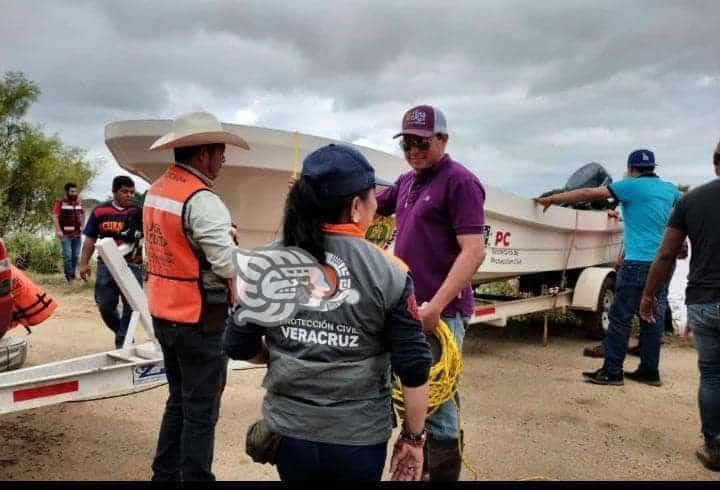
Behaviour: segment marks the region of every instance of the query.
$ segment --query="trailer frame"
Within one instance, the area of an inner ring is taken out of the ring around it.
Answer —
[[[97,241],[95,246],[133,310],[126,338],[122,348],[0,373],[0,414],[8,413],[67,402],[85,400],[122,394],[129,394],[166,383],[162,352],[154,333],[145,295],[141,287],[128,267],[112,237]],[[231,361],[227,369],[236,370],[255,369],[264,367],[240,361]],[[149,341],[135,345],[138,323],[142,326]]]

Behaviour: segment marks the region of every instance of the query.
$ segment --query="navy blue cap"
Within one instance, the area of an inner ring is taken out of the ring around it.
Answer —
[[[654,167],[656,166],[654,154],[652,151],[645,149],[638,149],[629,154],[627,164],[628,166],[637,167]]]
[[[391,186],[391,183],[375,177],[375,171],[363,154],[351,146],[336,144],[329,144],[312,152],[304,159],[301,174],[305,178],[309,179],[322,197],[335,197],[348,196],[366,190],[376,185]]]

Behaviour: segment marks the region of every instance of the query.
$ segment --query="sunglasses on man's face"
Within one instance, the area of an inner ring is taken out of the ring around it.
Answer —
[[[422,151],[428,150],[430,146],[429,138],[410,138],[404,137],[398,142],[403,151],[406,152],[410,151],[412,147],[415,147]]]

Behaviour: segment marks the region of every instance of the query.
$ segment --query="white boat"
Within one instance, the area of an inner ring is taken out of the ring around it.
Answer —
[[[569,270],[579,270],[592,266],[613,264],[620,251],[623,225],[603,211],[588,211],[552,206],[545,212],[531,200],[492,186],[490,182],[483,182],[486,190],[485,210],[487,258],[473,279],[476,284],[505,278]],[[319,147],[337,141],[309,135],[242,125],[223,124],[224,128],[241,136],[249,143],[250,151],[228,146],[225,166],[215,184],[215,189],[228,206],[239,231],[243,248],[264,245],[279,236],[288,181],[292,174],[299,170],[303,157]],[[131,120],[109,123],[105,129],[106,144],[121,167],[149,182],[159,177],[173,160],[172,150],[153,152],[147,150],[154,140],[170,131],[172,120]],[[409,168],[403,158],[380,151],[358,146],[375,168],[380,177],[392,181]],[[381,224],[370,229],[368,234],[391,248],[393,222]]]

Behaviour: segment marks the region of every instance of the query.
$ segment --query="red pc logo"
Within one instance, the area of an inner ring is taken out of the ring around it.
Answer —
[[[497,231],[495,237],[495,246],[497,246],[501,245],[507,247],[511,246],[510,245],[510,241],[511,233],[509,232]]]

